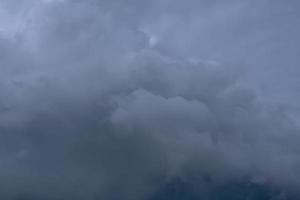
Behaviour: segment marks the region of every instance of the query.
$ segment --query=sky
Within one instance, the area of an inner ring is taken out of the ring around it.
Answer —
[[[99,200],[194,200],[198,199],[215,200],[231,199],[270,200],[300,199],[300,87],[299,81],[300,71],[300,26],[300,2],[296,0],[151,0],[0,0],[0,198],[6,200]]]

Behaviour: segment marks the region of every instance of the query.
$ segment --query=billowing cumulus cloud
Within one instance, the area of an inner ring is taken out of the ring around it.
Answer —
[[[300,4],[295,1],[206,1],[174,1],[166,0],[143,1],[131,0],[127,1],[65,0],[0,0],[0,197],[7,200],[24,199],[113,199],[140,199],[163,198],[170,184],[184,183],[182,187],[189,187],[188,193],[207,195],[207,191],[217,191],[221,194],[223,185],[229,185],[229,192],[233,182],[248,187],[252,184],[277,190],[269,199],[286,199],[289,194],[296,194],[300,186],[299,133],[299,118],[295,78],[299,74],[296,48],[291,46],[292,41],[298,45],[296,22],[300,19],[296,12]],[[208,195],[205,199],[217,199]],[[277,79],[282,74],[282,80]]]

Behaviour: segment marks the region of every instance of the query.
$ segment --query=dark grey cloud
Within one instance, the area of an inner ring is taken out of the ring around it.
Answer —
[[[300,187],[299,176],[299,120],[296,78],[298,74],[297,42],[298,2],[294,1],[201,1],[141,1],[51,0],[11,1],[1,0],[0,6],[0,173],[2,178],[0,182],[0,198],[8,199],[148,199],[170,181],[178,179],[194,183],[201,191],[224,184],[246,179],[255,184],[271,186],[287,192],[295,192]]]

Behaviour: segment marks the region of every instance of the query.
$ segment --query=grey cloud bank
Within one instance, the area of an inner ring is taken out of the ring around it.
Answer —
[[[278,189],[282,191],[271,199],[284,199],[286,193],[297,193],[300,186],[300,147],[297,78],[299,74],[299,44],[297,23],[300,17],[297,11],[300,5],[297,1],[233,1],[175,1],[165,0],[144,1],[130,0],[126,1],[66,0],[0,0],[0,175],[0,199],[140,199],[148,199],[167,184],[177,179],[193,185],[198,192],[236,181],[246,180],[253,183]]]

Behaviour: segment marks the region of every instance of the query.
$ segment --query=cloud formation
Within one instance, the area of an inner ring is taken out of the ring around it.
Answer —
[[[291,98],[280,100],[281,92],[278,101],[270,101],[277,87],[264,94],[255,81],[264,84],[266,73],[260,70],[255,74],[248,67],[260,62],[262,67],[268,64],[268,56],[252,62],[260,55],[249,55],[247,52],[264,51],[263,46],[255,43],[263,43],[275,53],[278,35],[273,33],[278,22],[266,26],[268,16],[285,21],[289,18],[294,26],[299,17],[293,12],[298,3],[292,0],[285,3],[278,1],[200,1],[189,0],[185,2],[165,0],[143,1],[131,0],[127,1],[65,0],[29,1],[1,0],[0,5],[0,171],[1,176],[0,199],[147,199],[164,185],[173,179],[196,180],[199,190],[233,181],[246,179],[251,182],[269,185],[288,192],[295,192],[300,187],[299,176],[299,126],[295,102]],[[294,87],[290,87],[288,94],[294,95]],[[286,80],[284,87],[295,82]],[[276,66],[269,71],[281,71]],[[276,75],[272,72],[270,78],[276,79]],[[276,16],[287,13],[282,19]],[[300,63],[294,59],[292,65]],[[265,8],[271,9],[265,14]]]

